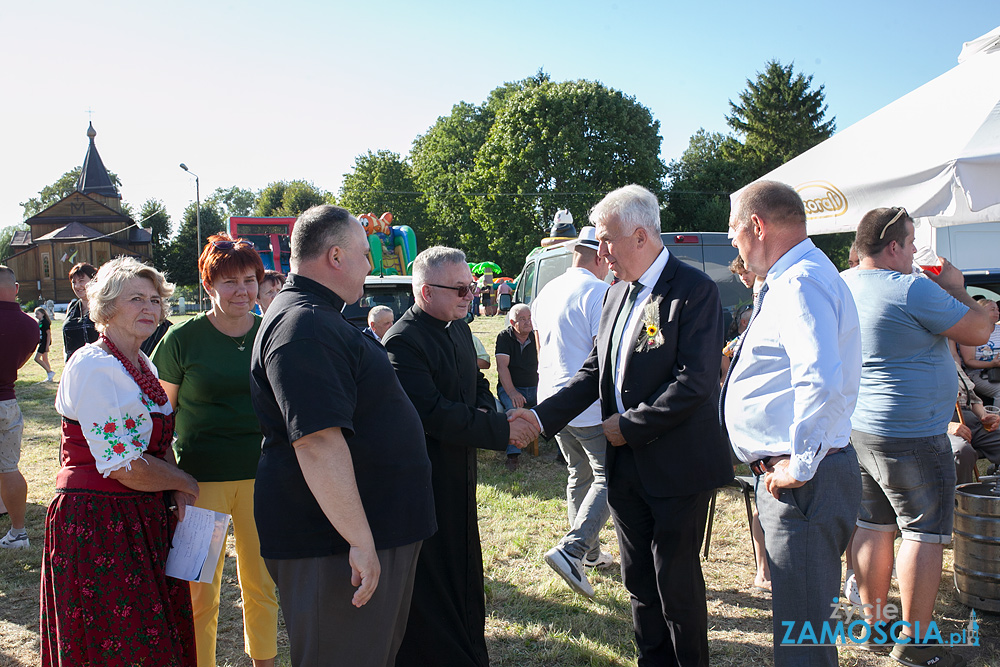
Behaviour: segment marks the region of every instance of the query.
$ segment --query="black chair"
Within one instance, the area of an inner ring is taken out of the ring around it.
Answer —
[[[739,489],[742,493],[744,498],[748,523],[748,530],[750,534],[750,541],[753,552],[755,563],[756,561],[756,547],[753,539],[752,524],[753,509],[751,503],[751,498],[754,493],[754,476],[736,476],[732,482],[721,488],[732,488]],[[719,489],[716,489],[711,501],[708,517],[708,521],[704,549],[704,558],[708,560],[716,504],[716,500]]]

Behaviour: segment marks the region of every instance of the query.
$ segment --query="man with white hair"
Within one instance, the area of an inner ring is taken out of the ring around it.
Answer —
[[[368,326],[363,332],[372,337],[377,341],[381,342],[385,334],[394,323],[394,315],[392,309],[384,305],[378,305],[370,309],[367,318]]]
[[[498,399],[506,410],[524,407],[532,407],[537,403],[538,367],[538,359],[530,308],[524,304],[515,304],[508,313],[509,326],[497,335],[495,352],[498,376]],[[515,471],[518,466],[520,449],[513,445],[507,447],[506,467],[510,471]]]
[[[413,262],[413,284],[415,303],[384,336],[383,343],[403,387],[420,416],[432,466],[432,481],[438,532],[424,542],[418,562],[408,626],[396,662],[397,667],[436,665],[489,665],[485,639],[485,603],[481,548],[476,511],[477,448],[503,450],[510,442],[523,446],[537,436],[537,429],[522,422],[508,425],[505,415],[497,413],[489,384],[477,366],[477,357],[469,325],[463,322],[476,288],[464,254],[461,250],[437,246],[422,251]]]
[[[599,329],[602,307],[609,285],[604,279],[608,271],[606,258],[599,256],[595,227],[589,226],[581,229],[578,239],[573,245],[572,267],[547,284],[532,303],[532,316],[539,348],[538,397],[544,400],[566,385],[583,365],[593,348]],[[611,554],[600,550],[600,532],[610,516],[605,468],[607,441],[603,431],[600,403],[596,401],[554,436],[568,467],[567,506],[570,530],[547,555],[549,562],[558,562],[564,552],[568,558],[580,560],[586,568],[603,568],[613,563]],[[584,573],[579,584],[586,592],[592,588]]]
[[[682,262],[665,248],[660,237],[659,204],[654,194],[635,184],[611,192],[594,207],[589,218],[596,228],[600,254],[620,281],[608,291],[594,348],[579,372],[557,393],[534,408],[545,434],[556,434],[597,399],[601,401],[604,433],[612,447],[607,450],[608,498],[620,545],[623,582],[631,594],[634,626],[640,665],[708,666],[707,601],[699,556],[710,501],[714,490],[733,479],[730,457],[718,423],[719,353],[723,343],[723,318],[718,287],[706,274]],[[572,586],[584,594],[580,561],[554,554],[548,562]],[[521,410],[510,415],[510,419],[536,420],[531,411]]]

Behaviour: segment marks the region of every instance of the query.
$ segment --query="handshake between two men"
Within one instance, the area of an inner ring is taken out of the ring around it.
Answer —
[[[542,427],[533,411],[526,408],[515,408],[506,412],[510,428],[510,443],[522,449],[540,434]],[[614,414],[607,418],[602,424],[605,437],[611,445],[617,447],[625,444],[625,439],[621,432],[619,423],[621,414]],[[522,434],[528,434],[526,439],[522,439]]]

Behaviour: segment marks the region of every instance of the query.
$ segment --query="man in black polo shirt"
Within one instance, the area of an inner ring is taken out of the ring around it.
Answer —
[[[531,408],[537,403],[538,363],[536,340],[532,324],[530,308],[524,304],[516,304],[508,313],[509,326],[498,334],[495,348],[499,385],[498,398],[505,410],[524,407]],[[509,471],[517,470],[520,451],[517,447],[508,445],[506,466]]]
[[[269,307],[254,345],[251,385],[253,401],[265,437],[255,485],[255,514],[263,557],[278,587],[290,640],[292,665],[332,664],[392,666],[406,625],[417,559],[422,541],[436,532],[430,467],[420,419],[404,392],[380,344],[351,325],[340,313],[343,307],[360,299],[369,269],[367,240],[360,223],[344,209],[327,205],[312,207],[297,219],[291,239],[291,273],[285,286]]]

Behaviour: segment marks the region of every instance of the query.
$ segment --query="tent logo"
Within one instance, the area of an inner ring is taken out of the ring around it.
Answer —
[[[807,218],[814,219],[840,216],[847,212],[848,206],[847,198],[835,186],[825,181],[811,181],[800,185],[795,189],[800,195],[805,206]]]

